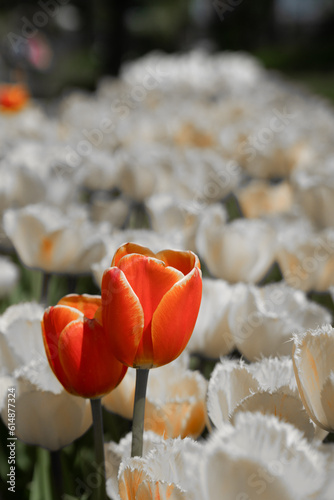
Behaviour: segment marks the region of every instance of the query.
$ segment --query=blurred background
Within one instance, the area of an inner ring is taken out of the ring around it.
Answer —
[[[1,0],[0,9],[0,81],[26,80],[33,96],[43,98],[53,98],[69,88],[78,87],[94,90],[100,77],[107,74],[117,75],[122,64],[154,50],[170,53],[186,51],[195,47],[203,47],[213,52],[224,50],[247,51],[257,56],[267,68],[281,71],[293,79],[304,83],[313,91],[334,99],[334,0],[159,0],[35,0],[31,1]]]

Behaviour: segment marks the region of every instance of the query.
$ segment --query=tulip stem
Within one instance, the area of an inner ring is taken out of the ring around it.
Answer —
[[[95,452],[95,457],[100,479],[97,484],[97,489],[96,500],[106,500],[106,481],[105,464],[104,447],[103,426],[102,411],[101,398],[97,398],[95,399],[90,399],[92,413],[93,423],[94,442]]]
[[[134,404],[133,415],[132,434],[132,438],[131,457],[139,456],[140,457],[142,456],[143,446],[144,421],[145,409],[146,393],[149,369],[142,369],[138,368],[136,371],[136,383]]]
[[[42,280],[40,296],[40,303],[44,305],[46,308],[48,305],[48,293],[51,274],[47,272],[43,272],[42,275]]]

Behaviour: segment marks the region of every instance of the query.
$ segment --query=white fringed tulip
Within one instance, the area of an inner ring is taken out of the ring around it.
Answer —
[[[253,500],[260,498],[264,500],[307,500],[319,498],[326,479],[326,456],[315,448],[303,437],[302,433],[290,424],[279,420],[274,416],[263,415],[259,413],[242,413],[236,416],[235,427],[225,427],[211,435],[210,439],[204,447],[202,462],[202,471],[204,498],[209,499],[222,498],[226,499]]]
[[[229,324],[235,343],[241,354],[251,361],[258,359],[262,356],[271,356],[290,355],[292,349],[291,334],[314,328],[320,324],[329,323],[332,318],[327,309],[315,303],[308,300],[303,292],[288,286],[283,282],[267,285],[261,288],[251,285],[240,284],[236,286],[229,310]]]
[[[237,416],[240,412],[258,412],[276,416],[281,420],[291,423],[302,432],[309,439],[324,437],[323,431],[312,425],[300,399],[295,381],[291,358],[284,357],[280,358],[265,358],[258,362],[249,365],[239,361],[223,360],[216,365],[209,382],[207,400],[208,416],[215,428],[221,428],[229,422],[234,423]]]
[[[301,398],[310,417],[318,426],[330,432],[334,432],[334,409],[333,405],[334,397],[334,330],[331,325],[323,325],[314,330],[309,330],[301,334],[294,335],[294,344],[293,359],[295,374]]]
[[[131,454],[132,433],[130,432],[117,443],[112,441],[104,445],[105,453],[106,470],[107,480],[107,493],[112,498],[118,498],[118,472],[121,461],[130,458]],[[144,457],[155,448],[162,444],[165,440],[163,436],[158,435],[151,431],[144,431],[143,438],[143,457]]]
[[[165,500],[201,500],[200,491],[200,479],[199,468],[200,458],[202,451],[202,445],[188,438],[182,440],[180,439],[168,440],[163,443],[159,444],[142,458],[137,457],[124,459],[120,466],[118,475],[119,493],[120,500],[154,500],[158,499]]]

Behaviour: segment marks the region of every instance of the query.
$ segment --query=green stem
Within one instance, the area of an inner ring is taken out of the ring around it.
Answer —
[[[131,457],[142,456],[143,446],[144,421],[146,394],[147,384],[149,369],[140,369],[140,368],[136,370],[136,382],[135,395],[133,415],[132,434],[132,438]]]
[[[48,305],[48,293],[51,275],[51,273],[45,272],[43,272],[42,275],[42,280],[40,296],[40,303],[44,305],[46,308]]]
[[[93,420],[93,424],[94,442],[96,463],[98,467],[98,472],[100,477],[100,481],[98,482],[97,489],[96,500],[106,500],[106,477],[105,468],[104,445],[103,428],[102,411],[101,398],[97,398],[95,399],[90,399]]]

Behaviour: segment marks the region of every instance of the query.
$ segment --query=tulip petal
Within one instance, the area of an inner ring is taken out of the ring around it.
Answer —
[[[181,271],[185,275],[191,272],[194,267],[198,267],[200,270],[200,263],[198,258],[193,252],[189,251],[163,250],[156,254],[156,258],[161,260],[167,264],[165,265],[172,267]]]
[[[124,256],[119,263],[119,267],[124,273],[133,291],[138,298],[143,310],[144,316],[144,325],[142,338],[139,344],[135,360],[136,366],[143,366],[147,364],[152,364],[153,357],[153,353],[151,333],[151,325],[152,317],[154,312],[165,295],[183,276],[181,272],[171,267],[166,267],[164,262],[156,259],[140,255],[134,255]]]
[[[103,324],[110,335],[114,348],[115,354],[120,361],[128,366],[132,366],[143,332],[144,322],[144,316],[142,307],[137,297],[130,286],[123,272],[115,266],[105,271],[102,280],[101,294],[102,298],[102,314]]]
[[[82,313],[76,309],[65,306],[58,306],[50,307],[45,311],[42,323],[43,340],[49,363],[51,368],[62,385],[66,388],[69,384],[68,378],[64,371],[59,359],[59,338],[62,331],[69,323],[83,318]]]
[[[334,347],[333,343],[334,331],[331,325],[323,325],[315,330],[309,330],[301,334],[294,334],[294,346],[292,356],[296,380],[302,401],[312,420],[321,428],[328,431],[332,431],[331,424],[326,414],[329,410],[328,404],[325,410],[323,403],[323,390],[333,369],[333,363]]]
[[[98,295],[92,295],[86,294],[80,295],[74,294],[70,294],[65,296],[59,301],[57,305],[63,305],[75,308],[82,312],[86,318],[93,319],[96,312],[99,307],[101,307],[101,297]]]
[[[150,249],[139,244],[133,243],[127,243],[118,248],[114,255],[111,265],[111,267],[116,266],[118,266],[119,261],[125,256],[131,254],[138,254],[150,257],[155,257],[155,255]]]
[[[114,356],[109,337],[101,325],[97,321],[84,318],[68,324],[62,332],[59,338],[59,354],[60,360],[69,382],[70,386],[65,388],[70,392],[84,397],[91,398],[97,397],[106,394],[116,387],[125,375],[126,368],[122,363],[118,362]]]
[[[187,344],[189,340],[195,325],[200,305],[202,293],[202,287],[201,272],[196,266],[192,272],[179,281],[165,294],[153,315],[152,322],[152,338],[154,361],[154,366],[160,366],[168,363],[179,356]]]

